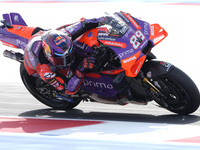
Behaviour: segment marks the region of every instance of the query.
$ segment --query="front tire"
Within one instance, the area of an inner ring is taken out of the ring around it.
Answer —
[[[155,96],[154,94],[154,98],[156,102],[170,111],[176,113],[180,115],[187,115],[194,112],[199,108],[200,102],[200,96],[199,91],[197,87],[190,77],[185,74],[184,72],[177,68],[178,67],[173,66],[172,70],[171,70],[167,73],[158,79],[154,79],[153,83],[156,86],[160,89],[161,93],[165,95],[168,98],[165,98],[165,99],[160,96]]]
[[[72,99],[75,101],[72,103],[71,103],[65,100],[61,100],[54,97],[49,96],[49,95],[53,89],[48,88],[48,86],[45,88],[47,89],[43,88],[48,91],[46,95],[40,92],[39,88],[37,84],[43,82],[45,85],[46,83],[44,81],[36,77],[30,76],[27,72],[24,66],[24,64],[21,64],[20,67],[20,72],[21,78],[25,86],[30,93],[38,100],[42,103],[46,105],[55,109],[60,109],[62,110],[71,109],[77,106],[81,101],[82,100],[78,98],[74,99],[76,98]]]

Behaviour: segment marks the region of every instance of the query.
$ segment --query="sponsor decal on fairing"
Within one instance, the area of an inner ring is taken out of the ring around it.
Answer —
[[[112,89],[113,89],[113,85],[112,84],[108,84],[101,82],[97,82],[89,80],[84,79],[83,82],[83,84],[85,87],[88,86],[99,88]]]

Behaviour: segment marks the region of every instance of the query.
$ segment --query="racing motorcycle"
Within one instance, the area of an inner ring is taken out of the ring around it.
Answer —
[[[81,59],[85,57],[94,56],[98,57],[98,62],[94,71],[86,74],[80,89],[75,95],[67,95],[61,92],[57,91],[50,85],[44,82],[36,72],[29,76],[24,66],[23,54],[12,51],[5,50],[3,54],[7,57],[16,60],[21,63],[20,68],[20,72],[21,78],[25,86],[32,95],[38,100],[44,104],[55,109],[71,109],[77,106],[82,101],[100,102],[106,104],[112,104],[125,105],[130,103],[137,104],[146,105],[153,100],[162,107],[172,112],[182,115],[187,115],[194,112],[198,109],[200,102],[200,96],[198,88],[192,80],[182,71],[171,63],[156,60],[156,56],[151,52],[152,48],[158,44],[168,36],[167,32],[158,24],[150,24],[142,20],[135,18],[129,14],[121,11],[110,15],[105,15],[105,21],[100,22],[99,27],[89,30],[73,41],[75,48],[76,55]],[[29,27],[19,13],[11,13],[9,14],[3,14],[3,20],[1,20],[2,25],[0,27],[0,41],[5,45],[14,48],[18,48],[24,50],[31,36],[43,29],[36,27]],[[62,26],[56,30],[63,30]],[[70,25],[66,26],[64,27],[70,27]]]

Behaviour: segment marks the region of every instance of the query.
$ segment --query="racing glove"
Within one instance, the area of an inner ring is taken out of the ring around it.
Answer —
[[[95,63],[96,59],[93,57],[86,57],[88,58],[84,58],[84,59],[78,67],[77,70],[84,74],[85,73],[90,70],[91,70],[95,67]]]
[[[64,92],[67,94],[72,95],[76,93],[79,89],[81,84],[83,81],[85,73],[89,71],[90,70],[92,70],[95,66],[95,58],[93,57],[87,57],[89,58],[84,58],[84,59],[77,68],[75,74],[69,81],[67,86],[67,90]]]

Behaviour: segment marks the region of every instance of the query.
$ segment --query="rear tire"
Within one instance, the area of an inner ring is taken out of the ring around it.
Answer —
[[[55,97],[49,97],[45,95],[44,95],[37,90],[36,84],[37,80],[41,80],[41,82],[44,81],[36,77],[30,76],[27,72],[24,66],[24,64],[21,64],[20,68],[20,72],[21,78],[25,86],[30,93],[38,100],[42,103],[46,105],[55,109],[60,109],[64,110],[67,109],[71,109],[77,106],[81,101],[81,99],[80,98],[72,99],[75,101],[72,103],[68,102],[68,101],[56,99]],[[50,90],[49,88],[48,90]]]

